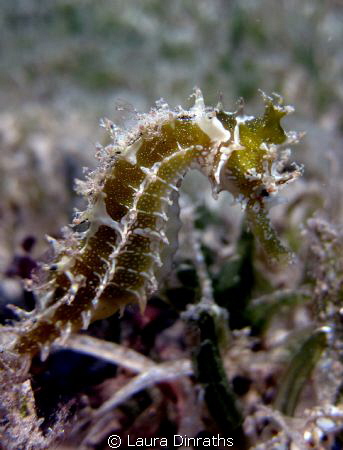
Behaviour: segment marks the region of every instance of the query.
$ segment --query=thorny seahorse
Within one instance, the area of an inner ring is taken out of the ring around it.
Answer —
[[[79,191],[88,198],[88,208],[83,212],[79,212],[61,240],[50,239],[55,252],[54,260],[47,268],[46,282],[37,290],[39,304],[34,312],[23,314],[22,320],[13,327],[14,339],[2,348],[12,354],[32,356],[40,352],[43,359],[47,356],[51,344],[82,328],[87,328],[90,322],[110,316],[130,303],[138,302],[143,311],[148,297],[157,289],[159,271],[164,262],[164,250],[168,249],[169,217],[177,201],[175,196],[188,169],[197,169],[209,178],[215,198],[220,191],[228,191],[244,206],[250,227],[271,258],[286,258],[289,253],[279,240],[268,218],[268,200],[283,185],[292,181],[301,174],[301,167],[287,162],[290,154],[287,144],[297,141],[299,136],[294,132],[284,133],[279,120],[294,109],[283,105],[280,96],[268,97],[263,94],[266,109],[260,118],[244,115],[240,107],[235,113],[226,112],[219,104],[217,108],[205,107],[201,90],[195,89],[195,105],[189,110],[170,110],[166,104],[161,103],[148,114],[142,115],[135,129],[119,137],[112,131],[113,143],[101,150],[101,167],[89,175],[87,180],[79,184]],[[72,231],[74,226],[86,222],[90,225],[85,232]],[[108,122],[108,128],[113,131],[114,125]]]

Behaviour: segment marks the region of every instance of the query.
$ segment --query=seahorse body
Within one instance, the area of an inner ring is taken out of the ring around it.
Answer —
[[[278,190],[279,186],[295,179],[301,173],[298,167],[286,172],[282,171],[289,152],[278,155],[278,145],[295,141],[298,137],[293,133],[286,134],[280,126],[280,119],[292,109],[265,97],[266,108],[263,117],[257,119],[239,113],[228,113],[220,109],[206,108],[200,90],[195,91],[195,106],[188,111],[181,110],[171,111],[165,105],[142,117],[137,129],[118,142],[105,149],[107,156],[103,159],[102,168],[91,175],[81,190],[89,197],[88,209],[74,218],[74,225],[89,221],[89,229],[83,233],[69,231],[63,240],[53,242],[56,255],[54,263],[50,265],[48,279],[41,296],[41,306],[28,318],[22,321],[11,350],[21,354],[34,354],[41,350],[42,357],[46,356],[52,342],[82,328],[87,328],[90,322],[109,316],[129,303],[138,302],[143,310],[147,299],[158,287],[157,274],[163,263],[161,255],[168,242],[167,234],[169,215],[173,199],[186,172],[192,168],[198,169],[210,180],[214,194],[226,189],[246,207],[252,228],[271,255],[276,257],[287,252],[279,242],[268,220],[265,203],[267,197]]]

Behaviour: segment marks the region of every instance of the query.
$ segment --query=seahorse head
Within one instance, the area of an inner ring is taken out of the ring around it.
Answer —
[[[216,116],[226,130],[230,131],[230,140],[221,146],[219,160],[213,175],[213,180],[218,186],[218,190],[228,190],[242,201],[243,196],[246,202],[252,202],[276,193],[279,187],[290,181],[299,174],[299,167],[295,164],[288,165],[290,150],[285,146],[298,140],[299,135],[293,132],[285,133],[279,121],[294,110],[291,106],[283,106],[281,98],[277,96],[277,101],[263,94],[265,109],[263,116],[257,118],[243,114],[241,108],[232,114],[219,109]]]
[[[216,120],[227,133],[218,143],[212,163],[212,172],[210,176],[214,195],[222,191],[229,191],[233,196],[235,201],[240,203],[247,212],[248,219],[252,228],[269,255],[278,259],[280,255],[289,254],[279,241],[270,225],[268,217],[268,209],[271,203],[271,199],[275,197],[281,187],[295,180],[302,172],[302,167],[293,162],[288,162],[291,152],[287,145],[298,141],[301,134],[294,132],[285,132],[280,123],[282,118],[293,111],[293,107],[283,105],[283,99],[276,95],[270,97],[262,93],[265,105],[264,114],[260,117],[245,115],[241,107],[235,112],[231,113],[219,108],[214,112]]]

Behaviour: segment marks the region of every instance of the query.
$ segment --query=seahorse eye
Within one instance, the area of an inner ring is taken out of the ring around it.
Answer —
[[[261,187],[260,190],[260,196],[263,197],[269,197],[270,193],[268,191],[265,187]]]

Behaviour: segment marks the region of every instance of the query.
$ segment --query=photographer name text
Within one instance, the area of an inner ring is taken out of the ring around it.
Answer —
[[[171,443],[171,439],[155,437],[156,438],[130,438],[129,434],[126,439],[122,438],[118,435],[111,435],[108,439],[108,444],[110,448],[119,448],[123,445],[126,448],[142,447],[147,448],[155,448],[156,446],[165,447],[170,447],[171,444],[175,447],[187,446],[188,447],[193,446],[194,448],[199,447],[218,447],[220,446],[233,447],[233,439],[220,437],[220,435],[209,437],[200,437],[190,438],[185,435],[174,435]]]

